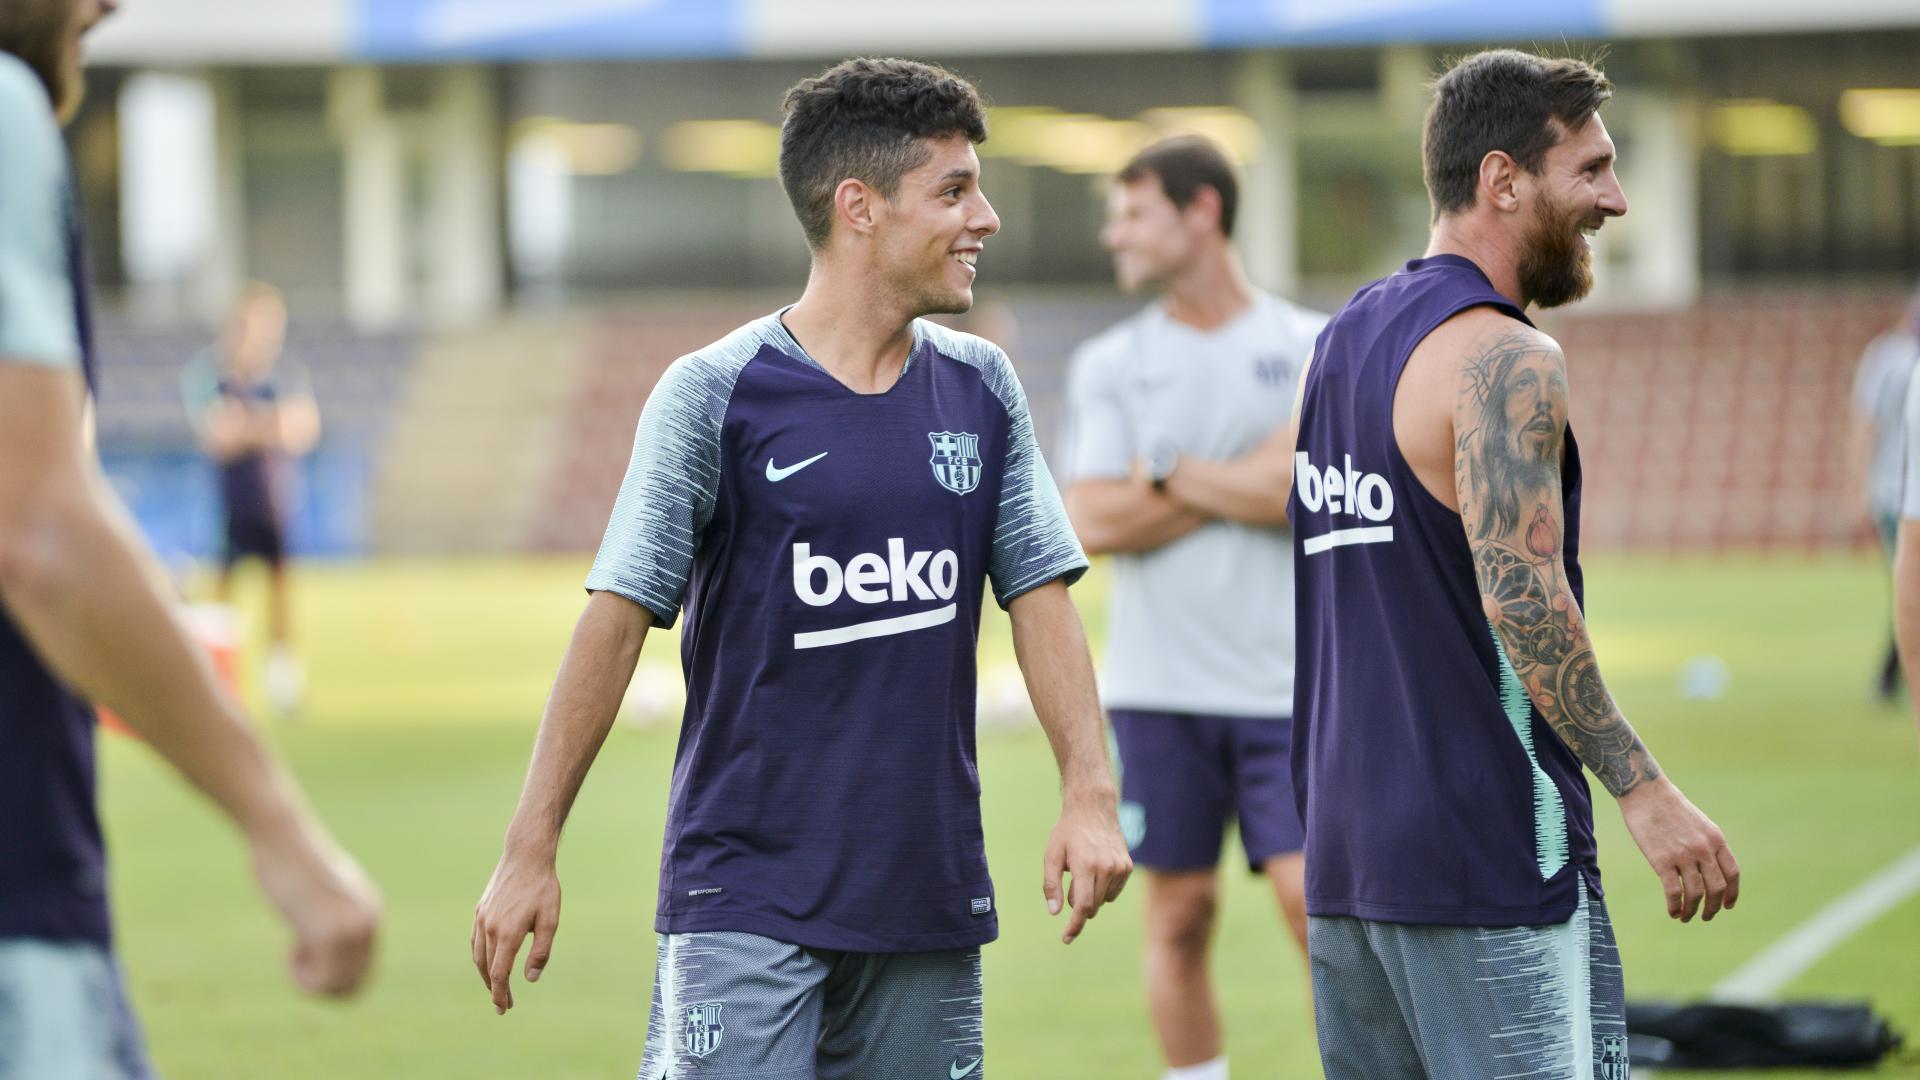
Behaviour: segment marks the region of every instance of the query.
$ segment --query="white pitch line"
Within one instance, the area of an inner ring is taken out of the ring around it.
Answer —
[[[1719,983],[1710,994],[1715,1001],[1754,1002],[1769,1000],[1839,945],[1920,890],[1920,847],[1916,847],[1860,886],[1832,902]]]

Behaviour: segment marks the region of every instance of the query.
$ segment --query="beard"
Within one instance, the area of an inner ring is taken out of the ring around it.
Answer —
[[[1576,301],[1587,295],[1594,283],[1590,249],[1582,243],[1578,215],[1564,211],[1544,197],[1538,201],[1534,218],[1522,238],[1522,248],[1516,269],[1523,301],[1545,308],[1552,308]]]

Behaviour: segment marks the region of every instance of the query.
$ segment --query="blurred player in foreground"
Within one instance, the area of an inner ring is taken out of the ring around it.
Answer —
[[[1310,950],[1321,1058],[1329,1080],[1468,1077],[1625,1078],[1628,1068],[1622,970],[1599,884],[1586,765],[1617,800],[1628,830],[1659,877],[1672,918],[1712,917],[1739,899],[1739,869],[1720,831],[1665,776],[1604,687],[1584,620],[1578,554],[1581,466],[1568,418],[1568,361],[1524,312],[1578,301],[1593,285],[1589,234],[1627,209],[1599,108],[1612,94],[1605,76],[1584,62],[1496,50],[1464,59],[1439,80],[1424,132],[1425,176],[1435,215],[1428,254],[1358,292],[1321,335],[1303,378],[1295,430],[1242,461],[1292,489],[1299,647],[1294,772],[1305,821]]]
[[[1070,377],[1066,504],[1088,552],[1115,554],[1104,687],[1121,763],[1122,823],[1136,863],[1147,870],[1145,980],[1170,1080],[1225,1080],[1229,1071],[1207,966],[1218,904],[1217,868],[1226,824],[1237,817],[1248,866],[1270,878],[1286,924],[1305,951],[1302,832],[1289,770],[1293,661],[1293,570],[1283,485],[1233,483],[1244,473],[1211,459],[1238,458],[1285,426],[1301,366],[1326,319],[1252,287],[1231,244],[1238,199],[1237,177],[1221,149],[1191,135],[1149,146],[1120,171],[1111,189],[1104,235],[1122,289],[1157,291],[1155,303],[1081,347]]]
[[[301,988],[333,995],[354,991],[368,972],[380,910],[371,885],[308,810],[293,780],[255,735],[239,705],[218,686],[209,663],[170,611],[159,584],[163,579],[97,467],[84,419],[94,370],[76,214],[57,118],[71,117],[81,95],[80,36],[116,6],[102,0],[11,0],[0,14],[0,823],[0,1079],[71,1077],[112,1080],[151,1075],[113,954],[104,855],[95,808],[93,700],[110,707],[245,832],[260,887],[294,932],[292,975]]]
[[[1003,351],[918,318],[969,309],[978,256],[1000,222],[981,191],[975,144],[986,139],[984,108],[973,86],[941,69],[902,60],[850,60],[789,90],[780,153],[781,176],[813,253],[812,272],[800,301],[674,363],[646,402],[629,469],[587,588],[592,594],[556,681],[501,860],[478,907],[471,943],[474,963],[504,1013],[515,955],[530,932],[529,982],[548,964],[561,903],[554,859],[564,819],[617,711],[647,631],[690,607],[680,638],[689,698],[672,783],[658,899],[659,959],[642,1078],[678,1077],[692,1071],[769,1078],[983,1076],[980,946],[997,937],[997,904],[984,853],[975,752],[975,639],[987,584],[1010,613],[1018,660],[1063,774],[1063,807],[1044,856],[1043,890],[1051,912],[1067,907],[1069,942],[1129,876],[1087,645],[1066,586],[1087,566],[1036,443],[1023,391]]]
[[[282,295],[269,284],[250,284],[233,306],[222,342],[191,360],[183,380],[189,407],[201,444],[218,471],[223,512],[224,542],[218,589],[221,604],[230,604],[235,567],[245,558],[259,558],[269,570],[268,617],[269,649],[264,677],[269,700],[282,716],[296,712],[302,700],[305,681],[303,667],[292,645],[286,539],[289,509],[285,483],[285,465],[312,451],[320,435],[320,417],[310,392],[280,364],[288,316]]]
[[[1856,372],[1852,393],[1849,465],[1854,469],[1853,487],[1861,503],[1861,516],[1871,524],[1886,556],[1891,560],[1895,554],[1897,526],[1902,516],[1902,490],[1905,477],[1907,432],[1904,418],[1909,386],[1920,357],[1920,292],[1915,293],[1897,325],[1875,338],[1863,352]],[[1883,702],[1891,702],[1900,691],[1900,659],[1895,643],[1890,641],[1876,677],[1875,694]]]

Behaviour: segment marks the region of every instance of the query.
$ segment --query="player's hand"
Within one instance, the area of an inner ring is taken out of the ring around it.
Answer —
[[[1062,878],[1063,870],[1071,879],[1064,899],[1070,913],[1062,942],[1071,944],[1104,903],[1119,898],[1133,867],[1119,828],[1115,795],[1110,789],[1102,796],[1068,796],[1044,854],[1043,889],[1050,914],[1059,915],[1063,905]]]
[[[324,836],[303,831],[286,837],[257,841],[252,850],[254,872],[263,892],[294,932],[295,941],[289,962],[294,984],[307,992],[333,996],[349,996],[361,988],[370,973],[383,908],[376,888],[353,859]]]
[[[1618,800],[1628,830],[1663,884],[1669,916],[1688,923],[1698,911],[1709,922],[1721,909],[1732,909],[1740,894],[1740,869],[1720,829],[1664,776],[1643,783]]]
[[[561,892],[554,860],[549,856],[504,854],[477,906],[471,940],[472,956],[484,984],[488,987],[497,1014],[502,1015],[514,1005],[509,983],[513,963],[529,932],[534,938],[523,973],[529,983],[537,982],[550,956],[561,908]]]

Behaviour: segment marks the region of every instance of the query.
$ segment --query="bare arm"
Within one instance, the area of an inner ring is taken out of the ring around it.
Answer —
[[[1247,454],[1228,462],[1181,458],[1166,482],[1167,492],[1192,509],[1218,517],[1256,525],[1288,526],[1287,507],[1293,481],[1294,450],[1297,444],[1300,413],[1313,360],[1311,353],[1300,369],[1288,421]]]
[[[1602,680],[1582,613],[1570,586],[1563,556],[1562,460],[1569,396],[1565,358],[1553,340],[1529,328],[1498,319],[1463,360],[1454,409],[1456,491],[1486,615],[1513,670],[1547,724],[1619,801],[1633,834],[1668,888],[1670,913],[1687,920],[1703,898],[1708,919],[1738,898],[1738,870],[1720,832],[1672,786],[1614,701]]]
[[[303,456],[311,452],[318,443],[322,430],[320,416],[314,398],[304,394],[297,394],[278,402],[275,407],[277,427],[277,445],[280,450],[295,457]]]
[[[1106,749],[1103,724],[1089,651],[1081,622],[1064,582],[1057,580],[1016,597],[1009,606],[1016,652],[1037,715],[1050,741],[1062,778],[1062,813],[1047,846],[1042,887],[1052,914],[1060,911],[1062,871],[1071,877],[1068,904],[1072,911],[1062,940],[1071,943],[1103,904],[1119,897],[1133,866],[1118,827],[1116,787]]]
[[[261,886],[296,931],[295,976],[306,988],[329,993],[351,993],[366,975],[379,915],[373,889],[307,808],[295,783],[256,735],[238,704],[220,686],[207,659],[169,609],[160,572],[84,446],[81,379],[71,371],[0,361],[0,592],[8,612],[49,667],[86,697],[111,707],[184,777],[229,816],[250,841]]]
[[[1143,478],[1125,479],[1087,479],[1074,482],[1065,493],[1064,500],[1072,526],[1089,555],[1144,552],[1156,549],[1192,533],[1207,521],[1208,517],[1184,506],[1168,494],[1155,491]]]
[[[524,973],[529,982],[537,981],[549,957],[559,916],[560,894],[556,863],[561,830],[586,776],[614,722],[654,615],[646,608],[612,592],[594,592],[575,629],[542,718],[520,799],[506,835],[502,857],[477,907],[471,942],[474,961],[500,1015],[513,1006],[509,982],[514,958],[529,932],[535,936]]]
[[[1287,526],[1287,505],[1291,487],[1294,438],[1291,426],[1282,426],[1249,452],[1233,460],[1221,461],[1181,456],[1164,485],[1168,494],[1192,510],[1214,517],[1260,526]]]

